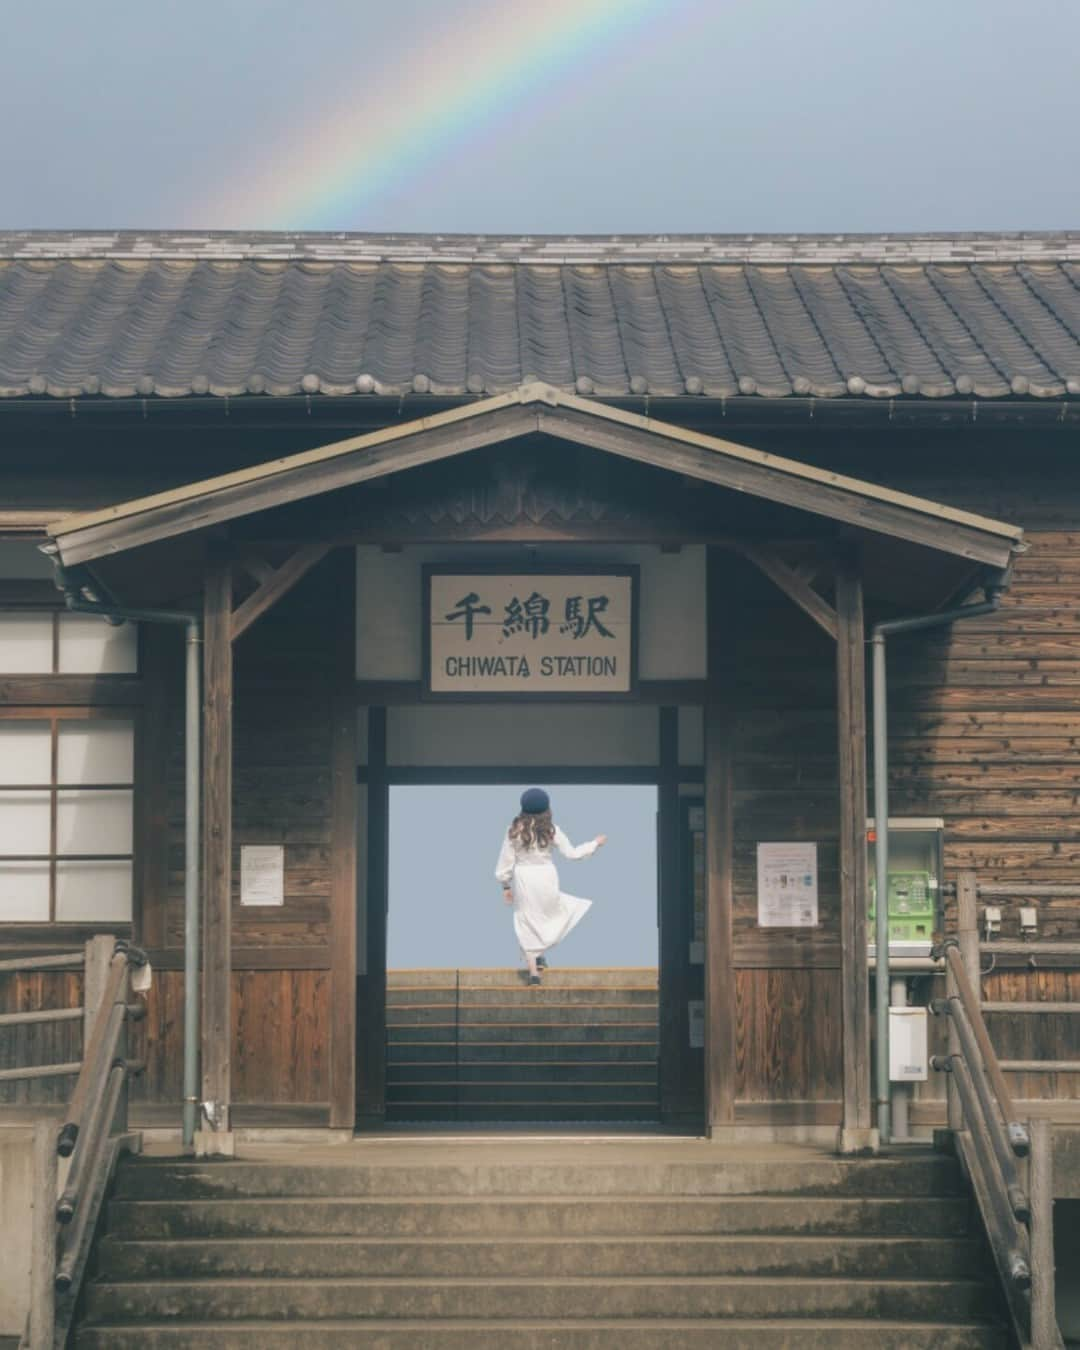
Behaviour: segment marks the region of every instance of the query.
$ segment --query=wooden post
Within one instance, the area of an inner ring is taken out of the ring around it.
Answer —
[[[981,1002],[981,969],[979,948],[977,904],[977,877],[974,871],[962,871],[957,876],[957,931],[962,959],[970,982]]]
[[[110,967],[117,941],[111,934],[92,938],[86,942],[83,989],[83,1059],[90,1044],[94,1023],[101,1012]]]
[[[352,1129],[356,1112],[356,1062],[357,792],[357,720],[359,713],[355,698],[355,551],[343,550],[334,557],[334,589],[345,612],[338,615],[339,628],[335,656],[337,669],[334,699],[332,769],[331,936],[330,1005],[332,1012],[330,1032],[330,1126]]]
[[[976,994],[981,999],[981,986],[977,923],[977,881],[975,872],[965,871],[957,875],[957,932],[962,960]],[[946,1080],[948,1127],[953,1133],[964,1128],[963,1113],[953,1075],[948,1073]],[[961,1054],[961,1046],[953,1017],[948,1017],[947,1046],[950,1055]],[[946,975],[946,998],[959,997],[955,979],[947,968]]]
[[[231,1154],[234,1148],[230,1122],[231,1078],[231,896],[233,712],[232,566],[226,557],[214,553],[207,562],[204,585],[204,706],[203,729],[204,909],[202,1069],[202,1095],[207,1118],[196,1139],[196,1151],[201,1154]]]
[[[735,720],[733,599],[729,571],[732,560],[719,549],[709,547],[707,569],[708,702],[705,711],[705,832],[706,836],[705,1009],[705,1124],[708,1135],[719,1135],[734,1128],[736,991],[732,951],[733,921],[734,754],[733,739]]]
[[[388,867],[389,792],[386,773],[387,739],[387,709],[381,706],[368,708],[368,813],[366,873],[366,968],[359,990],[357,1040],[358,1050],[357,1117],[371,1128],[385,1121]]]
[[[1050,1120],[1030,1120],[1031,1149],[1029,1168],[1029,1186],[1031,1213],[1031,1234],[1030,1251],[1032,1280],[1031,1295],[1031,1339],[1033,1350],[1056,1350],[1062,1344],[1056,1316],[1053,1216],[1053,1128]]]
[[[29,1350],[54,1350],[55,1294],[54,1281],[56,1262],[57,1228],[56,1213],[57,1191],[57,1131],[55,1119],[38,1120],[34,1126],[32,1146],[32,1208],[30,1242],[30,1304],[26,1339]]]
[[[659,708],[660,780],[658,794],[658,904],[660,1021],[659,1026],[660,1067],[659,1104],[661,1119],[674,1118],[687,1096],[688,1019],[687,902],[680,889],[678,762],[678,707]]]
[[[867,916],[867,854],[865,836],[867,780],[866,769],[866,720],[865,643],[862,582],[857,558],[847,553],[839,561],[836,579],[837,642],[836,654],[837,683],[839,792],[840,896],[841,900],[843,1115],[838,1141],[840,1153],[859,1152],[877,1147],[876,1131],[872,1127],[870,1068],[869,987]]]

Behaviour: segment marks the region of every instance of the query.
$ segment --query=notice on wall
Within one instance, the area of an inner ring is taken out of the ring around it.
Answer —
[[[564,574],[504,574],[449,572],[434,567],[425,569],[425,692],[442,697],[574,696],[631,694],[636,685],[636,638],[637,568],[624,567]]]
[[[241,851],[240,903],[245,906],[282,906],[284,902],[284,847],[279,845],[242,845]]]
[[[818,924],[818,889],[817,844],[802,842],[770,842],[757,844],[758,925],[762,927],[812,927]]]

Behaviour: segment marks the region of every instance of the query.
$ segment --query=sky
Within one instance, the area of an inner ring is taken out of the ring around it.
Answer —
[[[512,924],[514,911],[504,904],[493,872],[503,838],[525,784],[518,787],[395,787],[390,790],[388,965],[391,969],[425,967],[459,968],[520,966],[521,962]],[[649,966],[657,964],[656,788],[639,786],[597,787],[548,784],[555,818],[575,845],[606,832],[609,842],[590,859],[569,862],[556,855],[562,891],[594,901],[592,907],[565,940],[548,955],[552,967]]]
[[[766,232],[1051,229],[1080,225],[1076,130],[1080,120],[1080,3],[1072,0],[719,0],[304,0],[107,0],[39,0],[4,7],[0,65],[0,228],[260,228],[511,233]]]

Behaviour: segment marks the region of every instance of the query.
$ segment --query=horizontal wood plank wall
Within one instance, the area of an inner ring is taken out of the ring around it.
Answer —
[[[946,822],[946,876],[973,869],[981,881],[1076,882],[1080,871],[1080,532],[1032,527],[1026,537],[1031,549],[1017,561],[1012,585],[998,613],[956,625],[951,632],[913,643],[893,642],[890,652],[890,791],[893,814],[940,815]],[[1080,1060],[1080,1016],[993,1014],[988,1024],[1000,1058]],[[1080,1001],[1080,971],[1009,969],[1017,963],[1003,960],[981,982],[986,1001]],[[1022,902],[1037,908],[1040,939],[1080,939],[1080,900],[1019,897],[1001,900],[1003,937],[1019,938],[1019,907]],[[1010,1074],[1015,1097],[1026,1100],[1080,1098],[1080,1074]],[[1061,509],[1080,508],[1080,492],[1064,493]],[[941,1087],[931,1080],[919,1096],[939,1097]],[[947,928],[956,926],[951,900],[946,907]],[[1043,517],[1060,508],[1041,506]]]
[[[82,1023],[82,1018],[64,1022],[0,1027],[0,1069],[76,1062],[82,1054]],[[41,971],[35,972],[0,973],[0,1013],[15,1013],[79,1007],[82,1002],[83,976],[81,971]],[[0,1105],[66,1102],[74,1086],[74,1078],[61,1077],[0,1084]]]

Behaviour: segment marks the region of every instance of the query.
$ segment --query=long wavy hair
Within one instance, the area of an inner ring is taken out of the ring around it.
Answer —
[[[548,847],[554,839],[555,830],[550,809],[541,813],[520,812],[514,819],[509,828],[509,838],[524,849]]]

